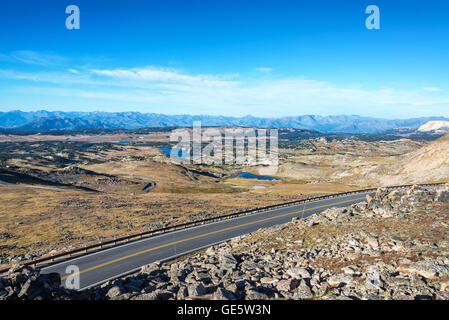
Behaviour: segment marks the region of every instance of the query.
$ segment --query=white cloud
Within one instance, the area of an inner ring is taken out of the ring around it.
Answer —
[[[27,64],[44,66],[57,65],[63,63],[66,59],[63,57],[53,54],[39,52],[26,50],[22,50],[20,51],[16,51],[11,54],[11,57],[23,63]]]
[[[33,94],[78,99],[85,99],[86,105],[105,105],[112,104],[133,109],[145,108],[145,112],[222,114],[229,115],[281,116],[305,114],[357,114],[381,117],[409,117],[423,115],[446,115],[449,104],[449,96],[430,96],[418,90],[408,91],[392,89],[365,89],[361,86],[347,85],[338,85],[330,82],[291,77],[280,79],[249,79],[237,74],[223,75],[190,74],[169,68],[147,67],[143,68],[91,69],[73,69],[77,72],[53,72],[21,73],[0,69],[0,77],[4,77],[37,82],[40,86],[29,91]]]
[[[264,72],[271,72],[275,70],[273,68],[265,67],[259,67],[254,69],[257,71]]]
[[[195,75],[189,75],[182,73],[175,69],[163,68],[158,68],[149,66],[144,68],[102,70],[94,69],[90,71],[96,75],[120,79],[149,82],[174,83],[184,84],[193,86],[202,85],[214,87],[233,85],[233,82],[229,80],[236,76],[236,74],[230,75],[205,75],[201,74]]]
[[[425,87],[421,89],[425,91],[435,92],[444,91],[442,88],[435,87]]]

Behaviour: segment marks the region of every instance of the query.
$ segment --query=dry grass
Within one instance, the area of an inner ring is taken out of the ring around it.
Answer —
[[[126,192],[102,193],[97,194],[80,192],[67,193],[33,189],[25,189],[5,187],[0,187],[2,194],[0,201],[0,233],[6,232],[14,237],[2,240],[0,255],[7,256],[30,253],[43,254],[55,250],[80,246],[106,238],[136,233],[162,227],[162,223],[177,224],[185,222],[237,211],[291,200],[291,198],[278,195],[270,195],[262,197],[256,194],[246,193],[235,193],[231,187],[224,192],[223,188],[201,188],[194,185],[191,190],[186,189],[169,192],[132,193]]]
[[[382,156],[354,154],[341,154],[342,150],[338,145],[335,152],[308,153],[301,151],[283,150],[297,154],[281,158],[280,169],[276,176],[282,180],[270,181],[237,178],[221,179],[194,174],[198,181],[193,181],[184,169],[171,163],[158,148],[138,146],[122,146],[95,156],[105,162],[79,167],[97,172],[140,181],[139,184],[105,186],[104,192],[95,194],[82,192],[63,193],[43,190],[0,187],[0,233],[8,233],[13,237],[1,240],[0,257],[29,253],[44,254],[54,250],[76,247],[107,238],[140,232],[161,227],[163,223],[176,224],[231,212],[288,201],[318,194],[349,191],[374,183],[363,175],[367,167],[391,163],[398,157],[387,152]],[[22,137],[0,136],[0,141],[46,141],[51,140],[103,142],[110,141],[167,141],[167,133],[154,133],[146,135],[64,136],[26,136]],[[258,174],[257,168],[238,168],[230,166],[211,167],[205,166],[188,166],[192,169],[209,171],[218,174],[232,175],[239,171],[247,171]],[[158,185],[148,193],[140,192],[146,180],[154,181]],[[34,159],[17,160],[16,164],[34,167],[28,162]],[[94,177],[80,177],[79,182],[96,182]],[[146,160],[132,160],[141,156]],[[83,154],[90,155],[87,149]]]

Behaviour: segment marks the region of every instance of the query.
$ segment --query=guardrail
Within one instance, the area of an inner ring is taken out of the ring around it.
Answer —
[[[107,247],[112,247],[133,240],[138,240],[160,234],[163,234],[168,232],[204,224],[217,221],[225,220],[244,215],[252,214],[273,209],[291,206],[314,201],[339,197],[355,194],[377,191],[377,188],[370,188],[368,189],[364,189],[325,195],[298,200],[251,209],[215,217],[208,218],[196,221],[188,222],[183,224],[175,225],[121,237],[87,246],[69,251],[38,259],[34,259],[18,263],[22,266],[31,266],[35,267],[39,265],[47,265],[64,260],[63,258],[67,259],[90,252],[99,251]],[[433,183],[429,184],[414,184],[423,187],[433,187],[446,184],[447,183]],[[385,187],[385,189],[398,189],[411,187],[414,185],[399,185],[397,186],[393,186]],[[0,269],[0,274],[7,272],[10,268]]]

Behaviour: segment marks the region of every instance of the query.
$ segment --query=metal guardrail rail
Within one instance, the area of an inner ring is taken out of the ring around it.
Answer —
[[[31,266],[35,267],[41,264],[45,266],[71,258],[75,256],[80,256],[89,252],[99,251],[107,247],[111,247],[128,242],[132,240],[139,240],[144,238],[148,238],[152,236],[190,227],[201,225],[212,222],[224,220],[244,215],[252,214],[273,209],[286,207],[314,201],[339,197],[349,195],[376,191],[379,188],[371,188],[367,189],[364,189],[325,195],[315,197],[276,204],[237,212],[220,216],[208,218],[204,219],[166,227],[121,237],[106,241],[101,241],[95,244],[79,248],[69,251],[42,258],[29,260],[19,263],[20,266]],[[384,187],[386,190],[395,189],[408,188],[414,186],[414,185],[424,187],[433,187],[446,184],[445,181],[441,183],[419,184],[403,185]],[[0,269],[0,274],[7,272],[10,268]]]

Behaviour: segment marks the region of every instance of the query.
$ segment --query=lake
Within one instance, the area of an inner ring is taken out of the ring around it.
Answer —
[[[29,153],[30,154],[26,153],[16,153],[12,155],[16,156],[29,157],[35,157],[40,155]]]
[[[157,149],[160,149],[166,156],[170,157],[172,148],[164,147],[160,147]],[[190,156],[190,154],[186,152],[182,151],[184,150],[179,150],[178,153],[178,158],[189,158]]]
[[[235,175],[231,176],[231,178],[235,178],[239,177],[247,179],[251,179],[266,180],[272,181],[273,180],[279,180],[281,179],[269,176],[263,176],[257,175],[247,172],[240,172]]]

